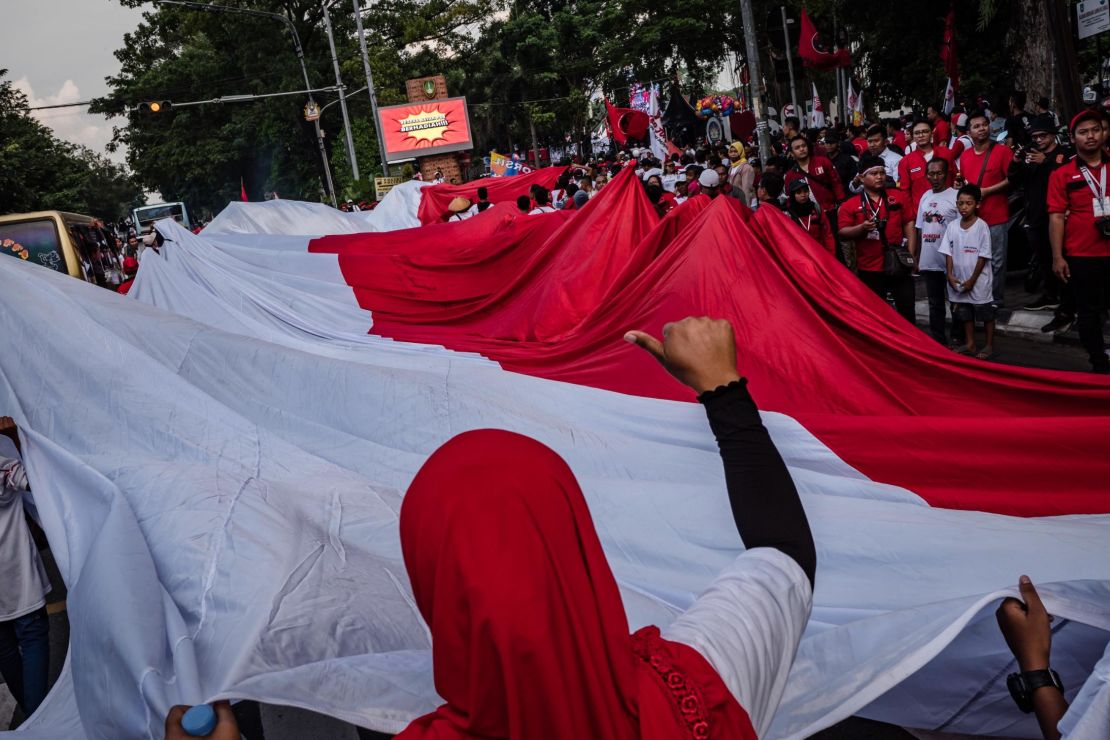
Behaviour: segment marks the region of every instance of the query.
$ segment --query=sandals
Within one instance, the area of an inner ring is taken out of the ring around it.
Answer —
[[[993,350],[985,348],[974,355],[976,358],[983,361],[990,360],[993,356]]]
[[[961,344],[958,346],[953,348],[953,351],[957,354],[969,356],[975,353],[975,348],[968,348],[965,344]]]

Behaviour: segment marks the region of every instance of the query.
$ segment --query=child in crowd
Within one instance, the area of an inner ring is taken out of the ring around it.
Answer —
[[[992,356],[995,319],[992,297],[991,243],[989,227],[977,214],[982,197],[980,187],[968,183],[959,189],[956,202],[960,220],[949,225],[937,252],[945,256],[949,300],[953,303],[953,322],[963,322],[966,343],[955,351],[963,354],[974,354],[978,359],[987,360]],[[976,352],[974,333],[975,321],[983,322],[985,333],[985,344],[981,351]]]

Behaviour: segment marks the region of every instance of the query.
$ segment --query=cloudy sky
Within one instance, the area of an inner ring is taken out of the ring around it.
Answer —
[[[117,0],[0,0],[0,68],[8,68],[7,78],[27,95],[33,106],[83,101],[105,94],[108,90],[105,78],[118,72],[119,64],[112,53],[122,46],[123,35],[138,26],[142,10],[122,7]],[[68,108],[34,113],[61,138],[102,152],[111,138],[112,123],[103,117],[89,115],[86,108]],[[122,162],[122,154],[117,152],[112,158]]]

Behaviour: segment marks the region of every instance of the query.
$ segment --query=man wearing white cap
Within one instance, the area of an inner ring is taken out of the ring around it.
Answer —
[[[699,186],[698,195],[704,194],[711,199],[716,198],[719,192],[720,180],[719,174],[714,169],[704,169],[698,177],[698,182]]]

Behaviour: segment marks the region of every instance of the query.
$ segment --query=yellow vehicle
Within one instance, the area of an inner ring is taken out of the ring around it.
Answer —
[[[89,216],[58,211],[41,211],[0,216],[0,254],[22,259],[104,287],[115,288],[122,281],[120,245],[118,239],[100,221]]]

